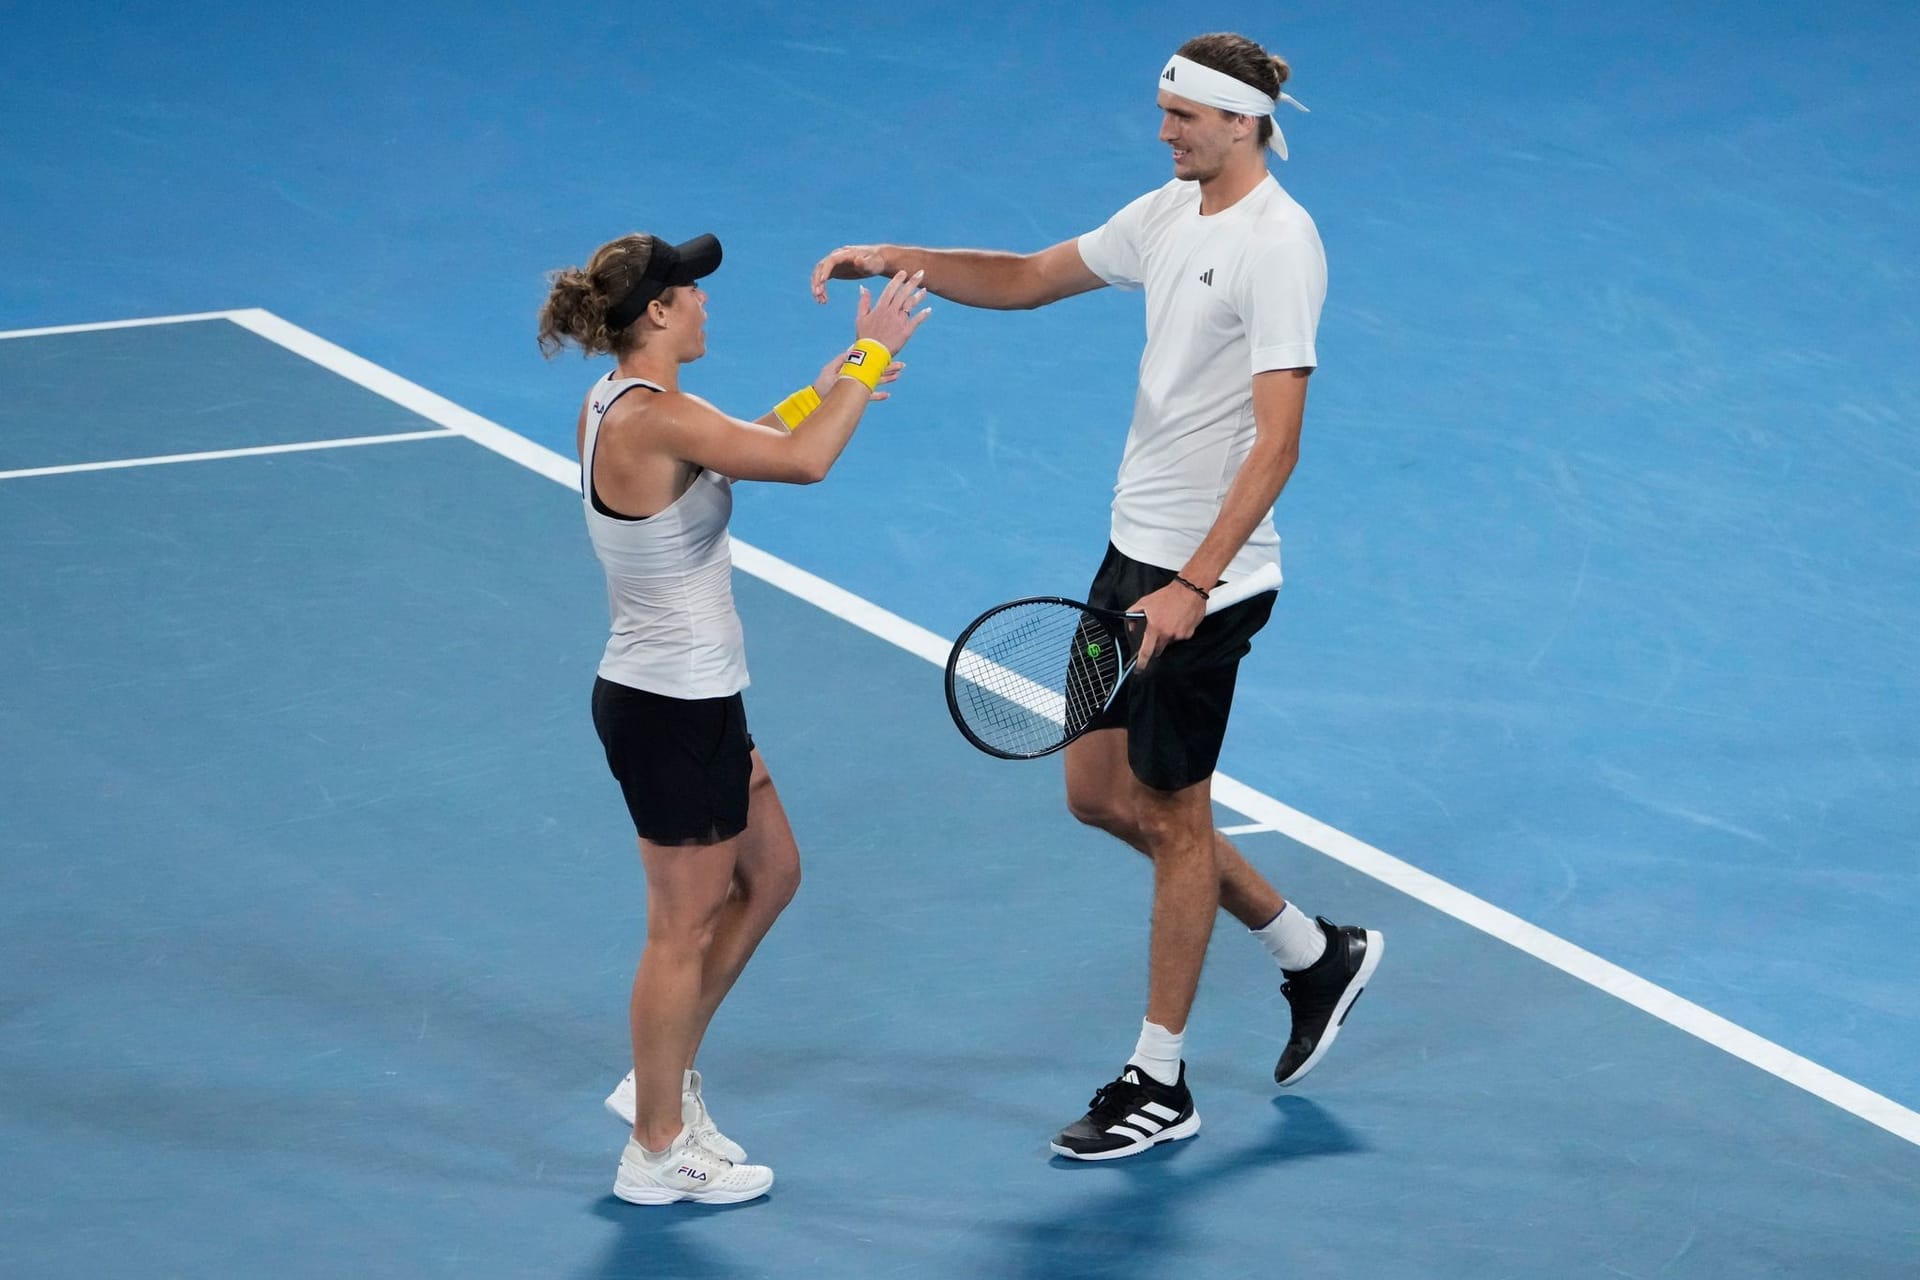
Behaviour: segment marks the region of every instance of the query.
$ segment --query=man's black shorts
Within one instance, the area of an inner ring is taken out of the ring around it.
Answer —
[[[1275,592],[1264,592],[1204,619],[1192,637],[1175,643],[1155,656],[1144,671],[1136,668],[1120,688],[1111,706],[1093,721],[1092,729],[1123,728],[1128,731],[1128,757],[1132,772],[1142,783],[1163,791],[1179,790],[1210,777],[1217,764],[1229,717],[1239,661],[1250,651],[1252,637],[1266,625],[1273,607]],[[1087,602],[1096,607],[1123,611],[1173,580],[1176,572],[1133,560],[1110,545],[1090,588]]]
[[[747,730],[743,699],[739,694],[713,699],[685,700],[635,689],[596,677],[592,698],[593,719],[611,771],[621,787],[639,837],[663,845],[709,845],[739,835],[747,825],[753,742]]]

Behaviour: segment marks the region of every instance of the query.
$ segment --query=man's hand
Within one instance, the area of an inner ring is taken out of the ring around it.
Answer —
[[[1136,602],[1127,612],[1145,613],[1147,620],[1136,663],[1136,669],[1145,670],[1152,658],[1171,644],[1191,637],[1205,616],[1206,600],[1196,592],[1177,582],[1172,582]]]
[[[838,248],[821,259],[812,270],[811,292],[817,303],[827,302],[827,283],[829,279],[859,279],[888,274],[881,247],[876,245],[850,245]]]

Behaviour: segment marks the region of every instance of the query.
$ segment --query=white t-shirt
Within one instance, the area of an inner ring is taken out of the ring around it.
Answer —
[[[1111,286],[1145,289],[1147,342],[1140,363],[1134,412],[1112,506],[1112,542],[1135,560],[1169,569],[1179,569],[1208,534],[1256,436],[1250,379],[1262,371],[1316,366],[1315,336],[1326,288],[1326,262],[1316,227],[1305,210],[1270,176],[1224,212],[1201,216],[1199,184],[1176,179],[1130,203],[1101,227],[1080,237],[1077,246],[1087,266]],[[1279,560],[1279,540],[1269,511],[1221,576],[1230,579]]]

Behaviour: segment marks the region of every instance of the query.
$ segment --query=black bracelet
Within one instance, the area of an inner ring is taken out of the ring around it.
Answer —
[[[1173,578],[1174,581],[1196,593],[1204,599],[1209,599],[1210,595],[1208,590],[1200,587],[1180,574],[1176,573]]]

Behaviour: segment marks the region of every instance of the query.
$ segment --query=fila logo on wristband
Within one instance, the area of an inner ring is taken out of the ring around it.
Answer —
[[[886,377],[892,354],[884,345],[874,339],[862,338],[849,349],[839,371],[839,376],[858,380],[872,392]]]

